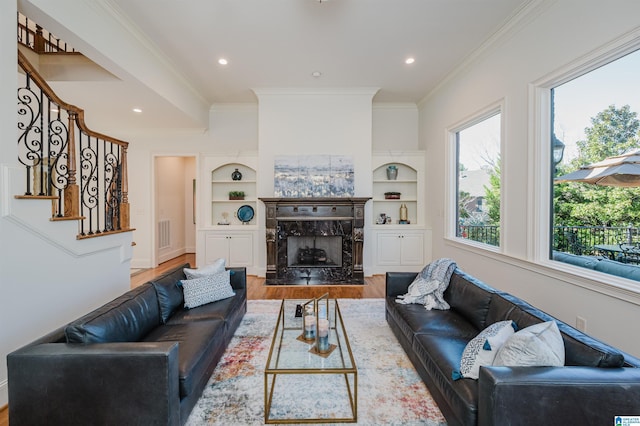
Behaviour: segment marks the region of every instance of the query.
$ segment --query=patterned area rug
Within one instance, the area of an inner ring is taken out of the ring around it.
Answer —
[[[446,425],[445,419],[387,324],[383,299],[340,299],[339,303],[358,369],[358,425]],[[248,301],[248,311],[187,422],[187,426],[212,425],[264,425],[264,370],[280,304],[279,300]],[[294,412],[304,401],[304,382],[297,386],[288,386],[282,391],[288,394],[283,397],[292,406],[283,408]],[[326,392],[322,402],[322,410],[332,410],[344,403],[342,397],[337,401],[332,401],[334,393]]]

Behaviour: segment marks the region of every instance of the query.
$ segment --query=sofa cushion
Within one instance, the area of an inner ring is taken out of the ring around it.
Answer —
[[[519,331],[511,336],[497,352],[493,365],[500,366],[564,366],[565,352],[563,341],[557,325],[555,321],[549,321],[533,325]]]
[[[170,324],[197,321],[204,321],[214,319],[218,319],[225,320],[233,315],[240,309],[243,302],[246,298],[244,289],[235,290],[235,296],[204,305],[191,309],[185,309],[177,311],[171,318],[168,323]]]
[[[501,292],[493,297],[488,318],[498,320],[513,319],[520,330],[537,323],[555,320],[563,338],[565,349],[565,365],[572,366],[587,366],[609,368],[623,367],[624,357],[618,350],[587,335],[516,297],[507,293]]]
[[[403,334],[411,341],[415,333],[428,334],[434,334],[446,336],[457,336],[469,340],[476,336],[478,331],[473,325],[468,322],[466,318],[456,311],[451,309],[446,311],[428,310],[422,305],[416,304],[398,304],[393,297],[387,297],[387,303],[389,314],[396,318],[398,324],[402,329]]]
[[[225,326],[223,320],[211,320],[198,322],[175,324],[166,324],[158,327],[145,337],[144,341],[153,342],[179,342],[178,352],[179,386],[181,399],[187,396],[197,389],[198,382],[206,375],[206,381],[215,366],[211,364],[220,350],[224,350],[224,334]]]
[[[459,367],[459,362],[465,347],[469,340],[464,338],[443,336],[439,335],[420,334],[415,336],[413,343],[413,350],[422,364],[423,368],[428,372],[430,379],[426,384],[429,389],[435,387],[438,393],[443,395],[451,409],[451,413],[457,417],[458,423],[448,418],[449,424],[477,425],[478,385],[478,380],[453,380],[451,372]]]
[[[153,287],[148,283],[130,291],[86,315],[71,323],[65,329],[65,334],[68,343],[96,343],[119,342],[134,342],[139,341],[146,335],[160,324],[160,314],[157,296]]]
[[[179,281],[183,289],[184,299],[184,307],[188,309],[193,308],[224,299],[229,298],[235,295],[230,283],[230,271],[227,270],[213,275],[207,275],[200,278]]]
[[[189,267],[189,263],[177,268],[172,271],[165,274],[151,282],[155,289],[157,294],[162,323],[166,323],[169,317],[178,309],[182,307],[184,303],[183,292],[181,287],[179,287],[179,281],[186,278],[183,270]]]
[[[481,332],[466,345],[461,358],[459,370],[453,372],[453,379],[466,378],[477,379],[479,376],[479,370],[481,366],[489,366],[493,364],[496,355],[505,343],[515,332],[515,325],[513,321],[509,320],[492,324],[486,328]]]
[[[459,312],[472,323],[477,330],[482,330],[497,321],[488,322],[487,317],[494,290],[490,287],[458,269],[457,268],[451,278],[449,286],[445,292],[444,296],[451,308]]]

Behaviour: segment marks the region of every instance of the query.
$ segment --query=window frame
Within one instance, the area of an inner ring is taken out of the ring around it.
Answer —
[[[497,253],[502,252],[504,244],[504,177],[505,115],[505,100],[501,99],[488,105],[456,123],[446,129],[448,141],[448,159],[447,163],[448,169],[447,175],[446,196],[447,200],[445,212],[445,239],[467,246]],[[459,164],[458,133],[497,115],[500,115],[500,128],[499,132],[500,140],[499,156],[502,162],[500,177],[500,204],[499,245],[496,246],[457,236],[458,224],[458,170]]]
[[[554,260],[552,254],[553,192],[552,130],[552,90],[558,86],[585,75],[640,49],[640,31],[634,31],[595,50],[571,62],[529,85],[530,113],[529,121],[530,125],[529,164],[529,192],[533,197],[530,223],[528,227],[528,258],[539,264],[554,270],[569,274],[573,277],[572,281],[581,286],[620,298],[622,290],[624,295],[621,299],[628,300],[629,292],[637,295],[640,291],[640,282]]]

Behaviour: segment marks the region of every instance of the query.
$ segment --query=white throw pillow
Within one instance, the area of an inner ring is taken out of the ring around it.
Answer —
[[[219,273],[225,271],[225,266],[226,262],[224,258],[219,258],[212,263],[201,268],[196,269],[184,268],[184,272],[186,276],[189,280]]]
[[[550,321],[530,326],[515,333],[499,350],[494,361],[493,365],[498,366],[563,366],[565,361],[565,350],[563,340],[561,334],[555,321]]]
[[[190,280],[182,280],[181,284],[183,288],[184,298],[184,307],[188,309],[197,307],[206,304],[231,297],[236,294],[230,284],[230,271],[225,271],[220,273]]]
[[[454,371],[451,377],[455,380],[462,378],[478,379],[479,375],[479,368],[482,366],[491,366],[496,355],[501,346],[515,333],[516,324],[511,320],[497,322],[491,325],[486,328],[467,344],[463,352],[459,371]]]

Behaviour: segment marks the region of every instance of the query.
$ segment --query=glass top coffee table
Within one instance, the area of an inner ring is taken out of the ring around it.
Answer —
[[[330,325],[329,340],[332,350],[327,354],[317,353],[314,340],[309,342],[302,340],[302,317],[296,317],[296,307],[306,302],[298,300],[283,300],[281,306],[269,353],[264,375],[265,423],[269,424],[302,423],[357,423],[357,369],[345,328],[337,300],[330,298],[328,316]]]

